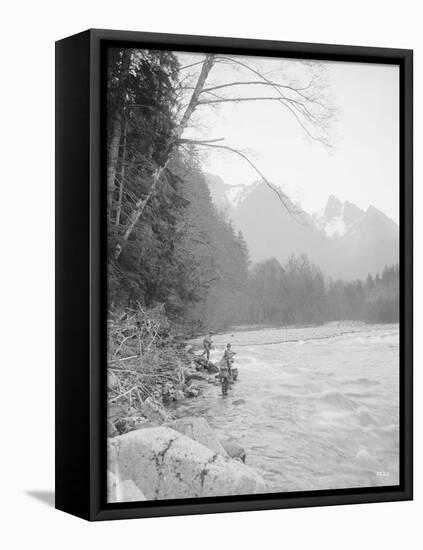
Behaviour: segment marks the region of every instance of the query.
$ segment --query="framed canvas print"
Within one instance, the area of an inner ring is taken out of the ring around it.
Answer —
[[[57,290],[56,423],[56,507],[90,520],[94,520],[404,500],[412,499],[412,52],[408,50],[92,30],[56,42],[56,286]]]

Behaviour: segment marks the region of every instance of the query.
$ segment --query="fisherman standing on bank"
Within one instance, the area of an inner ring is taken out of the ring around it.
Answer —
[[[212,332],[209,332],[208,335],[206,335],[203,341],[203,346],[204,350],[203,355],[205,355],[207,360],[207,362],[209,362],[210,356],[210,352],[212,345]]]

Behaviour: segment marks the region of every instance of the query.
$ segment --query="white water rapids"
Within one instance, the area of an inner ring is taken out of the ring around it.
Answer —
[[[221,438],[230,439],[245,447],[248,464],[260,471],[275,492],[395,485],[399,483],[399,344],[398,325],[370,325],[344,322],[326,324],[319,327],[242,330],[214,336],[211,361],[219,361],[226,343],[230,342],[237,353],[235,363],[239,370],[239,379],[227,396],[223,397],[218,386],[208,385],[202,396],[184,404],[177,411],[177,415],[203,415]],[[236,406],[233,401],[245,400]]]

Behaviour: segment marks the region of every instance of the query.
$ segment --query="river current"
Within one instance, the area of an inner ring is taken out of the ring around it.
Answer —
[[[201,396],[182,405],[177,410],[177,416],[202,415],[207,419],[219,437],[237,442],[247,451],[247,464],[257,469],[275,492],[395,485],[399,483],[399,334],[398,325],[373,325],[343,322],[303,328],[288,328],[238,329],[230,333],[214,335],[211,361],[219,361],[226,343],[230,342],[237,353],[235,363],[239,370],[239,378],[227,396],[222,396],[219,387],[208,384]]]

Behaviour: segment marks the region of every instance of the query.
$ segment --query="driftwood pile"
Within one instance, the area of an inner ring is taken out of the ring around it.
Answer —
[[[109,416],[121,417],[136,410],[141,410],[146,400],[163,411],[164,418],[171,416],[164,406],[167,400],[185,385],[185,369],[191,362],[191,357],[185,350],[185,344],[171,336],[168,322],[162,306],[147,311],[138,304],[138,307],[118,312],[110,312],[108,321],[107,385]],[[121,419],[118,418],[119,433],[127,431],[122,425]],[[116,417],[113,422],[116,426]]]

